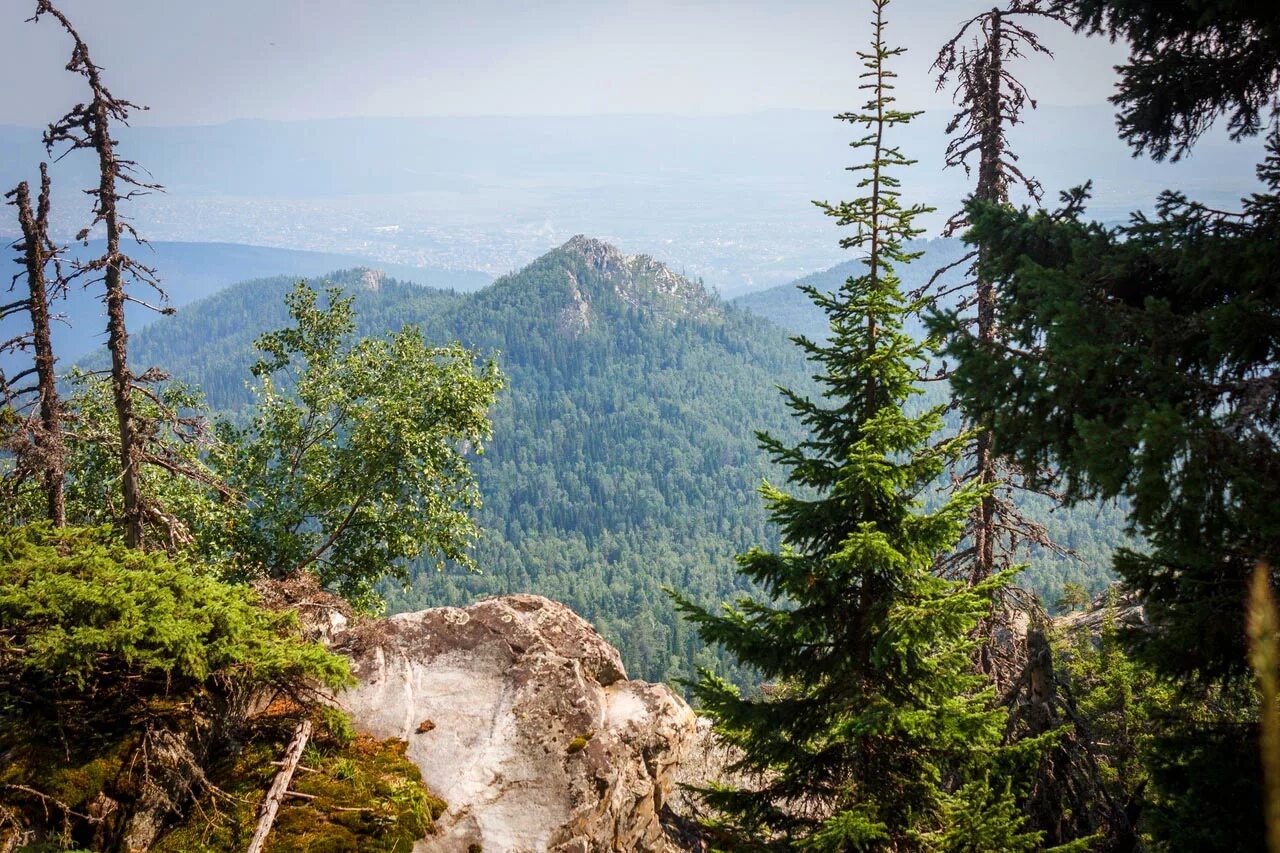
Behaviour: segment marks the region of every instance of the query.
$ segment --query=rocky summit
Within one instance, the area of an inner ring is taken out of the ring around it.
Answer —
[[[690,317],[710,318],[721,312],[719,301],[699,283],[682,276],[648,255],[626,255],[609,243],[583,235],[577,235],[558,248],[540,258],[530,266],[551,265],[560,266],[571,284],[573,302],[568,308],[567,321],[572,325],[584,325],[580,318],[589,316],[589,306],[593,299],[607,296],[633,308],[649,310],[667,318]]]

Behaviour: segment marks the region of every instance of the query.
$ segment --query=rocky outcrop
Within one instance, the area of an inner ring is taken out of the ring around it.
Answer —
[[[440,608],[362,623],[333,637],[334,647],[350,655],[358,685],[338,697],[359,729],[379,738],[398,737],[409,741],[408,756],[421,770],[429,787],[449,804],[435,835],[417,844],[415,851],[627,851],[675,850],[660,817],[673,791],[675,770],[697,739],[697,721],[689,706],[667,686],[627,680],[618,652],[566,606],[536,596],[518,595],[487,600],[464,609]]]
[[[1149,624],[1144,607],[1136,594],[1124,591],[1118,584],[1095,597],[1084,610],[1063,615],[1053,619],[1054,626],[1063,633],[1077,634],[1084,633],[1091,637],[1096,644],[1106,626],[1119,630],[1146,630]]]
[[[365,291],[376,292],[380,290],[386,275],[382,270],[371,269],[367,268],[359,268],[361,286]]]
[[[592,299],[599,296],[601,288],[607,289],[617,299],[628,306],[653,311],[658,316],[670,319],[696,317],[707,319],[723,314],[718,300],[699,283],[678,274],[648,255],[626,255],[610,244],[578,234],[545,258],[578,257],[596,277],[594,291],[588,281],[580,281],[571,270],[565,270],[572,283],[572,301],[562,316],[562,328],[565,317],[586,316]],[[582,325],[575,319],[574,331]]]
[[[570,271],[568,273],[571,284],[570,291],[570,303],[561,312],[558,324],[558,330],[563,334],[575,336],[588,329],[591,323],[591,315],[590,308],[579,287],[577,277]]]

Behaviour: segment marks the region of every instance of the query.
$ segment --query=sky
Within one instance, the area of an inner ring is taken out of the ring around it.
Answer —
[[[674,114],[732,114],[784,108],[845,110],[858,105],[856,52],[869,40],[869,7],[863,0],[213,0],[59,0],[58,5],[76,24],[117,95],[152,107],[136,124],[211,124],[246,118],[286,120],[370,116]],[[79,85],[64,69],[69,44],[51,19],[27,24],[34,0],[0,0],[0,78],[22,84],[0,86],[0,124],[41,126],[79,98]],[[1044,24],[1041,32],[1057,58],[1027,61],[1023,77],[1042,104],[1079,105],[1104,103],[1114,83],[1113,66],[1124,59],[1123,47],[1071,33],[1064,25]],[[992,0],[898,0],[889,7],[889,38],[909,49],[898,63],[901,102],[915,109],[947,105],[947,93],[937,93],[929,67],[936,50],[964,17],[990,7]]]

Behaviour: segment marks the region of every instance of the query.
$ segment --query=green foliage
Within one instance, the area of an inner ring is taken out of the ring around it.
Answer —
[[[1091,501],[1062,507],[1049,495],[1020,491],[1018,495],[1018,511],[1027,521],[1042,526],[1049,540],[1064,548],[1064,552],[1025,543],[1027,569],[1018,576],[1016,584],[1051,602],[1067,583],[1083,588],[1090,597],[1101,593],[1115,577],[1112,567],[1112,556],[1117,547],[1132,546],[1135,538],[1125,533],[1125,514],[1121,502]],[[771,320],[794,333],[813,340],[826,340],[830,324],[822,308],[812,302],[801,288],[814,288],[826,292],[836,289],[849,275],[863,268],[862,260],[853,260],[812,275],[796,283],[735,298],[734,303]],[[961,240],[948,238],[907,242],[908,250],[924,252],[918,260],[900,270],[903,290],[909,293],[925,286],[936,271],[960,263],[970,251]],[[946,405],[944,434],[956,434],[964,428],[962,412],[950,406],[950,390],[946,383],[932,383],[907,407],[910,412]],[[918,339],[928,335],[928,328],[915,316],[905,318],[905,329]],[[961,277],[954,270],[940,277],[938,283],[945,288],[959,284]],[[954,303],[954,296],[942,300],[942,304]]]
[[[854,147],[867,150],[856,200],[820,206],[840,223],[857,229],[841,245],[867,250],[864,270],[831,294],[812,287],[808,293],[830,318],[827,342],[798,341],[817,368],[821,397],[785,391],[789,406],[810,435],[796,445],[762,434],[762,444],[787,470],[794,494],[767,484],[761,489],[785,545],[777,552],[756,548],[739,557],[739,570],[768,593],[771,600],[745,598],[715,614],[679,596],[677,602],[707,640],[721,645],[772,683],[765,696],[749,697],[707,671],[694,690],[724,740],[742,751],[735,768],[755,779],[748,788],[708,788],[703,795],[716,812],[715,825],[740,845],[839,851],[888,848],[919,850],[1031,849],[1038,835],[1025,832],[1010,782],[1019,772],[1013,751],[1001,746],[1005,718],[972,666],[974,628],[988,611],[993,594],[1010,580],[1006,572],[972,588],[934,575],[935,560],[957,545],[966,518],[983,493],[973,486],[957,489],[926,511],[920,496],[931,489],[962,448],[965,436],[932,442],[943,421],[941,407],[909,415],[905,405],[917,394],[916,371],[927,350],[904,329],[914,306],[904,298],[896,271],[918,255],[903,248],[923,207],[901,205],[894,168],[910,164],[884,137],[913,116],[893,109],[888,60],[902,52],[884,45],[884,0],[873,0],[876,26],[872,49],[862,54],[870,99],[863,112],[839,117],[867,130]]]
[[[1154,218],[1139,214],[1117,229],[1084,220],[1087,188],[1064,193],[1061,211],[1035,213],[972,203],[970,240],[983,252],[983,272],[1001,283],[1000,315],[1010,346],[991,348],[964,336],[954,315],[939,323],[957,365],[952,382],[962,407],[993,425],[999,447],[1031,471],[1058,471],[1070,502],[1123,497],[1131,530],[1150,546],[1117,553],[1115,570],[1143,602],[1150,627],[1125,634],[1136,665],[1162,681],[1142,687],[1152,694],[1177,686],[1169,705],[1153,716],[1141,765],[1150,782],[1141,824],[1157,847],[1215,850],[1258,849],[1264,842],[1257,740],[1258,710],[1246,650],[1245,609],[1249,578],[1259,563],[1275,566],[1280,553],[1280,407],[1276,402],[1280,320],[1280,130],[1273,122],[1265,159],[1257,168],[1262,190],[1243,201],[1239,214],[1209,209],[1174,191],[1160,196]],[[1119,82],[1120,133],[1136,151],[1177,159],[1221,114],[1236,139],[1260,132],[1280,74],[1276,11],[1270,6],[1217,0],[1180,4],[1133,0],[1070,0],[1062,5],[1080,28],[1125,38],[1132,48]]]
[[[1257,795],[1257,777],[1261,770],[1251,718],[1257,701],[1251,689],[1174,685],[1128,652],[1117,624],[1122,609],[1112,599],[1103,611],[1100,629],[1095,633],[1078,624],[1067,623],[1055,641],[1057,660],[1075,701],[1074,712],[1092,734],[1091,759],[1097,763],[1104,789],[1100,794],[1121,804],[1135,818],[1137,839],[1146,849],[1256,850],[1260,844],[1261,802]],[[1217,816],[1212,820],[1201,819],[1208,814]]]
[[[363,605],[372,605],[374,584],[389,575],[406,581],[408,561],[467,567],[478,528],[472,516],[481,499],[469,466],[469,455],[481,453],[490,430],[488,412],[503,381],[493,362],[477,368],[472,354],[457,345],[429,347],[416,327],[354,341],[355,319],[351,302],[331,290],[323,307],[316,292],[301,284],[282,297],[292,325],[260,336],[261,357],[251,368],[258,381],[252,403],[210,429],[211,414],[201,395],[182,382],[154,382],[135,402],[136,413],[145,424],[140,482],[148,540],[241,578],[313,570],[324,583]],[[67,434],[67,513],[70,523],[90,526],[118,523],[122,515],[117,486],[118,436],[108,382],[74,370],[67,409],[75,426]],[[38,484],[9,479],[3,519],[12,525],[43,517]]]
[[[296,618],[287,613],[274,613],[257,606],[249,589],[226,584],[196,568],[161,555],[128,549],[106,529],[54,528],[44,523],[0,531],[0,683],[8,702],[53,701],[65,690],[81,695],[83,701],[119,701],[144,691],[181,694],[213,678],[231,677],[248,684],[267,684],[309,678],[334,687],[347,683],[345,663],[316,644],[301,643],[296,637]]]
[[[144,517],[147,539],[170,550],[206,555],[223,552],[231,508],[224,490],[215,487],[220,475],[209,467],[209,458],[217,439],[207,427],[208,410],[200,393],[180,382],[162,382],[149,385],[146,394],[135,395],[134,414],[150,428],[140,435],[143,453],[139,474],[140,494],[148,511]],[[64,436],[67,522],[72,525],[94,527],[119,523],[124,511],[118,484],[119,434],[109,378],[74,368],[63,378],[69,392],[63,404],[71,423]],[[19,525],[45,517],[38,483],[5,478],[0,486],[6,499],[0,518],[4,524]]]
[[[1169,3],[1164,0],[1063,0],[1059,6],[1073,19],[1077,30],[1121,39],[1131,45],[1128,60],[1119,67],[1118,93],[1110,99],[1119,109],[1119,134],[1138,152],[1147,151],[1156,159],[1183,157],[1219,116],[1228,115],[1228,129],[1235,140],[1258,133],[1275,101],[1275,94],[1280,85],[1280,15],[1273,4],[1218,0]]]
[[[408,323],[421,327],[427,341],[461,340],[467,348],[499,358],[510,383],[493,408],[493,437],[472,464],[485,505],[476,515],[482,534],[472,553],[480,574],[452,566],[441,576],[426,559],[411,562],[409,588],[390,582],[381,588],[392,611],[465,604],[485,596],[520,591],[540,593],[569,604],[622,650],[630,674],[654,680],[692,676],[700,664],[722,668],[742,684],[754,678],[722,652],[710,650],[675,612],[661,588],[674,585],[705,605],[739,594],[750,585],[724,567],[751,543],[774,540],[755,488],[773,468],[744,425],[759,425],[785,437],[799,436],[772,384],[807,387],[805,362],[781,329],[706,295],[687,298],[693,310],[642,295],[651,284],[642,280],[620,295],[618,273],[592,264],[577,247],[565,246],[480,292],[462,297],[383,280],[377,290],[364,289],[356,272],[333,277],[353,299],[357,335],[384,335]],[[290,323],[282,300],[293,284],[285,278],[245,283],[142,331],[131,341],[141,360],[164,362],[179,377],[207,390],[212,404],[242,425],[251,417],[252,399],[239,380],[253,364],[252,341],[263,332]],[[579,330],[561,326],[562,313],[573,301],[572,282],[589,308],[589,325]]]
[[[1280,423],[1274,406],[1258,405],[1280,337],[1280,316],[1275,299],[1279,218],[1275,195],[1250,200],[1245,220],[1229,220],[1168,194],[1155,221],[1139,217],[1118,231],[1081,220],[1079,195],[1057,216],[975,204],[971,239],[984,247],[984,263],[1001,283],[1000,312],[1011,346],[997,352],[962,334],[950,337],[946,352],[957,360],[952,384],[961,404],[992,424],[1000,446],[1029,471],[1060,470],[1068,500],[1123,497],[1133,529],[1151,542],[1151,552],[1121,551],[1115,569],[1134,588],[1143,592],[1157,632],[1148,635],[1147,657],[1172,676],[1217,680],[1244,677],[1243,602],[1248,574],[1256,560],[1280,555],[1280,512],[1275,483],[1280,482],[1280,455],[1271,439]],[[1280,186],[1280,171],[1265,171],[1273,194]]]
[[[1259,851],[1265,848],[1265,829],[1257,723],[1258,699],[1251,689],[1238,686],[1229,688],[1213,687],[1184,696],[1160,710],[1145,763],[1151,782],[1143,801],[1140,825],[1154,850]],[[1215,820],[1205,820],[1204,815],[1217,815]]]
[[[1121,553],[1116,568],[1131,586],[1145,594],[1155,631],[1146,657],[1172,677],[1192,676],[1207,683],[1246,679],[1242,607],[1248,574],[1260,558],[1273,562],[1280,548],[1278,414],[1274,369],[1280,334],[1277,269],[1280,253],[1280,131],[1273,129],[1258,175],[1264,190],[1245,200],[1239,216],[1208,209],[1173,191],[1162,194],[1154,219],[1140,214],[1116,230],[1083,220],[1086,189],[1064,194],[1064,208],[1051,216],[976,204],[970,241],[983,249],[986,271],[1003,282],[1002,316],[1014,346],[998,353],[955,335],[947,351],[958,359],[956,388],[962,404],[994,416],[1002,448],[1039,470],[1060,465],[1071,500],[1120,494],[1130,499],[1131,524],[1152,543],[1151,553]],[[1136,148],[1161,156],[1183,154],[1219,115],[1229,112],[1236,135],[1257,133],[1280,72],[1280,52],[1270,34],[1280,22],[1273,10],[1212,0],[1171,8],[1144,0],[1074,0],[1065,4],[1079,27],[1132,39],[1131,62],[1120,70],[1121,133]]]
[[[460,296],[384,280],[375,291],[362,286],[358,272],[333,276],[353,300],[357,335],[382,335],[413,323],[428,341],[460,340],[470,349],[498,357],[511,383],[493,409],[493,437],[472,465],[485,505],[476,516],[483,533],[472,552],[480,574],[453,566],[440,576],[426,559],[410,563],[410,585],[386,584],[381,589],[392,612],[438,605],[464,605],[481,597],[518,591],[538,592],[571,605],[622,650],[630,674],[655,681],[692,677],[700,666],[714,667],[744,685],[756,677],[721,649],[709,648],[674,611],[661,588],[675,586],[704,607],[753,589],[749,580],[723,569],[737,552],[777,540],[755,491],[759,481],[778,473],[743,425],[757,426],[791,441],[802,434],[772,386],[811,387],[802,353],[787,343],[786,332],[733,306],[702,298],[691,312],[619,292],[617,272],[596,267],[568,245],[478,293]],[[291,324],[284,301],[294,282],[280,278],[244,283],[142,331],[130,342],[141,360],[160,363],[208,393],[211,404],[243,426],[251,416],[253,400],[240,380],[253,364],[253,341],[263,332]],[[1072,580],[1097,594],[1109,580],[1110,555],[1119,525],[1091,506],[1048,514],[1048,501],[1032,514],[1051,525],[1057,540],[1075,549],[1080,559],[1039,556],[1022,581],[1047,597]],[[589,308],[589,326],[566,330],[560,320],[573,299],[572,281]],[[941,397],[924,396],[920,406],[938,405]],[[930,257],[905,268],[934,265]]]
[[[1069,624],[1054,639],[1055,658],[1071,689],[1079,716],[1085,721],[1100,751],[1098,755],[1100,779],[1108,788],[1108,795],[1125,804],[1140,802],[1149,781],[1147,766],[1158,715],[1176,699],[1176,691],[1130,657],[1122,645],[1116,623],[1116,604],[1112,595],[1104,610],[1100,629],[1095,636],[1086,628]]]
[[[350,681],[346,660],[300,638],[295,616],[258,607],[250,589],[224,583],[202,567],[126,547],[109,528],[60,528],[40,524],[0,530],[0,752],[6,759],[0,774],[0,803],[9,819],[20,814],[26,827],[57,836],[70,829],[76,839],[93,828],[76,819],[100,793],[120,803],[125,813],[142,791],[157,731],[203,738],[246,691],[259,688],[304,696],[317,686],[342,687]]]
[[[1245,218],[1226,218],[1167,193],[1153,221],[1137,215],[1128,226],[1115,230],[1081,220],[1082,193],[1074,194],[1056,216],[974,204],[972,239],[984,247],[984,263],[1002,283],[1000,312],[1011,346],[997,352],[963,336],[950,337],[947,352],[957,360],[952,384],[963,407],[971,407],[993,426],[999,445],[1029,471],[1058,470],[1068,501],[1123,498],[1132,533],[1149,540],[1148,549],[1117,551],[1114,570],[1142,598],[1152,628],[1127,634],[1140,666],[1181,686],[1177,702],[1152,722],[1151,747],[1142,761],[1151,781],[1142,824],[1157,843],[1194,844],[1200,849],[1248,849],[1261,843],[1260,794],[1256,769],[1256,707],[1250,699],[1243,606],[1253,565],[1280,557],[1280,455],[1273,440],[1280,423],[1269,389],[1280,335],[1276,275],[1280,173],[1274,139],[1271,160],[1260,169],[1269,192],[1247,201]],[[1207,812],[1215,802],[1236,818],[1202,825],[1193,817]]]
[[[1055,604],[1055,608],[1060,612],[1070,612],[1087,607],[1090,603],[1090,598],[1084,587],[1076,583],[1069,582],[1063,585],[1062,591]]]
[[[502,382],[494,363],[475,370],[472,355],[460,346],[428,347],[417,328],[406,328],[385,338],[351,339],[355,327],[351,302],[330,288],[327,307],[321,307],[316,292],[301,282],[286,298],[295,326],[264,335],[257,343],[264,355],[252,368],[258,381],[256,408],[246,428],[222,427],[224,456],[215,462],[231,487],[245,498],[229,542],[236,559],[251,570],[278,577],[307,567],[347,597],[368,602],[375,583],[387,575],[405,578],[403,561],[428,556],[438,563],[470,564],[467,548],[478,532],[470,512],[481,503],[465,454],[481,451],[490,431],[488,411]]]

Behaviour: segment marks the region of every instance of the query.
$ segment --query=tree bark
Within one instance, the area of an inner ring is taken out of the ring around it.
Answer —
[[[98,67],[91,60],[88,48],[68,19],[50,0],[38,0],[36,18],[45,13],[55,18],[75,43],[68,69],[82,74],[88,82],[92,98],[88,103],[79,105],[45,132],[45,146],[50,149],[58,142],[70,142],[73,148],[92,148],[97,155],[99,166],[99,187],[89,191],[96,199],[94,225],[102,223],[106,230],[106,252],[89,268],[102,269],[107,313],[108,348],[111,355],[112,394],[118,425],[124,527],[126,543],[133,548],[143,548],[145,533],[140,478],[142,443],[134,412],[132,395],[134,378],[128,369],[124,274],[129,260],[120,250],[121,233],[124,229],[118,209],[118,182],[138,183],[121,171],[131,165],[117,156],[111,134],[112,118],[126,122],[131,103],[114,98],[101,79]]]
[[[1001,95],[1002,56],[1001,49],[1001,13],[994,9],[991,14],[987,46],[988,63],[982,75],[984,88],[982,95],[984,123],[981,129],[979,175],[975,196],[985,201],[1000,202],[1007,201],[1007,192],[1001,169],[1003,150]],[[990,576],[995,568],[997,509],[995,495],[988,494],[980,500],[974,531],[975,560],[970,582],[978,583]],[[990,344],[996,340],[996,292],[994,283],[981,273],[981,256],[977,284],[977,316],[979,341]],[[975,451],[975,473],[978,484],[985,487],[994,487],[997,482],[992,432],[984,428],[977,437]]]
[[[50,182],[46,163],[41,163],[41,189],[37,208],[33,210],[27,182],[20,183],[15,191],[20,226],[23,236],[22,248],[29,293],[27,305],[32,325],[32,337],[39,403],[40,427],[35,440],[40,462],[42,484],[46,499],[48,518],[58,527],[64,526],[66,521],[65,500],[65,451],[60,418],[60,402],[56,385],[55,362],[50,333],[50,313],[46,269],[53,252],[48,236],[48,216],[50,201]]]

